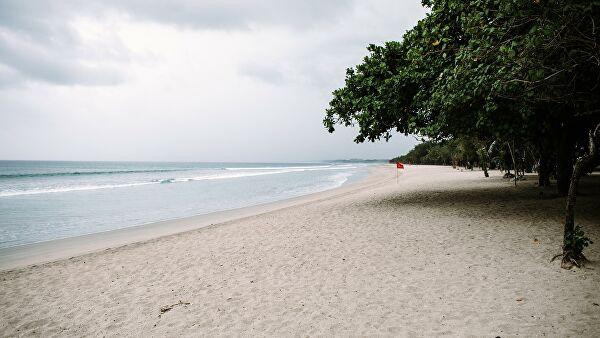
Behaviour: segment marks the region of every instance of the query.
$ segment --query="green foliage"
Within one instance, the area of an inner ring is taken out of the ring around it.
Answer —
[[[448,164],[451,160],[448,153],[448,158],[436,158],[430,154],[435,153],[439,154],[439,151],[436,151],[436,148],[442,147],[440,145],[430,141],[416,145],[412,150],[411,150],[406,154],[392,159],[393,162],[403,162],[413,164]]]
[[[475,143],[470,139],[463,138],[461,139],[455,139],[440,141],[427,141],[417,145],[405,155],[397,157],[391,160],[397,163],[397,161],[415,164],[442,165],[453,165],[472,166],[480,160],[477,152]]]
[[[600,51],[595,24],[600,21],[600,0],[470,0],[427,0],[422,3],[430,9],[429,14],[404,35],[401,42],[388,42],[383,46],[369,45],[369,53],[361,64],[347,70],[345,86],[335,90],[323,123],[333,133],[337,124],[360,127],[355,142],[373,141],[383,138],[387,140],[394,132],[426,136],[434,140],[462,137],[528,143],[537,151],[542,145],[554,147],[557,141],[551,136],[563,127],[585,136],[588,126],[599,120],[600,79]]]
[[[584,249],[586,247],[593,243],[585,234],[581,227],[577,224],[569,237],[565,239],[565,243],[564,244],[566,248],[570,248],[573,252],[577,253],[581,253]]]

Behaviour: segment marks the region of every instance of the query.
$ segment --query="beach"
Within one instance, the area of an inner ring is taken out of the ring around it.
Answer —
[[[361,182],[310,195],[222,214],[162,223],[158,226],[125,230],[111,239],[97,235],[84,244],[72,242],[70,249],[61,251],[60,242],[39,253],[22,251],[20,258],[5,258],[0,276],[0,336],[92,335],[97,336],[250,336],[312,336],[316,335],[367,336],[596,336],[600,335],[600,251],[595,243],[584,251],[590,262],[582,269],[565,270],[550,259],[561,250],[564,199],[554,196],[551,189],[541,194],[532,175],[515,186],[495,170],[486,180],[481,171],[463,171],[441,166],[406,166],[397,180],[394,166],[375,167],[370,177]],[[576,219],[591,239],[600,242],[599,186],[595,176],[582,179]]]

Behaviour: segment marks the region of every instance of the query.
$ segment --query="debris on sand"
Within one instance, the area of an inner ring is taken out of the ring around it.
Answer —
[[[188,302],[184,302],[180,300],[178,301],[180,302],[170,305],[164,306],[160,308],[160,313],[161,315],[173,309],[174,307],[182,305],[185,306],[191,304]],[[160,318],[160,315],[159,316]]]

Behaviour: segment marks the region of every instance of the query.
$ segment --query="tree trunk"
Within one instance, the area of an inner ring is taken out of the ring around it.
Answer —
[[[569,270],[573,265],[580,266],[586,261],[585,257],[582,252],[582,248],[574,246],[575,224],[575,208],[578,185],[581,177],[586,171],[594,165],[597,155],[597,145],[600,127],[599,123],[595,129],[589,133],[589,152],[576,160],[572,174],[568,191],[565,216],[565,220],[563,242],[563,257],[561,267]]]
[[[552,168],[550,165],[549,159],[547,154],[546,153],[542,153],[540,157],[539,163],[538,174],[538,186],[541,187],[546,187],[550,186],[550,174],[552,170]]]
[[[487,165],[485,162],[482,162],[482,170],[484,171],[484,175],[486,178],[490,176],[489,175]]]
[[[482,148],[481,146],[477,152],[477,153],[479,157],[479,162],[480,166],[483,171],[486,178],[489,177],[488,168],[488,164],[489,158],[487,150],[485,146],[485,144]]]
[[[514,184],[516,187],[517,183],[517,179],[518,173],[516,165],[516,163],[514,155],[513,150],[508,142],[507,141],[507,145],[509,149],[511,156],[513,164],[513,169],[515,173],[514,178]],[[513,142],[513,146],[514,148],[514,144]]]
[[[557,151],[556,177],[557,181],[557,189],[560,196],[566,196],[569,191],[570,182],[573,172],[573,157],[574,147],[573,140],[569,132],[568,126],[564,126],[561,132],[560,138]]]

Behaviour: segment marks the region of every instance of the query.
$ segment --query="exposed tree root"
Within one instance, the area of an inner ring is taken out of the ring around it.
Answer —
[[[561,268],[569,270],[574,266],[581,268],[585,266],[588,261],[586,257],[581,253],[575,253],[568,251],[570,252],[566,252],[558,254],[553,257],[550,262],[554,262],[557,258],[562,257],[561,264]]]

